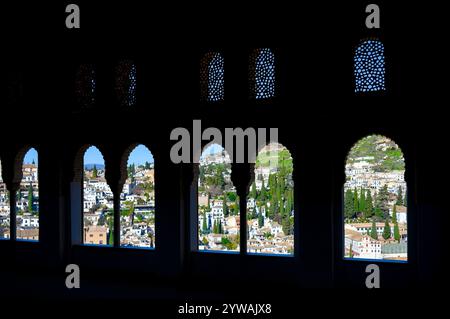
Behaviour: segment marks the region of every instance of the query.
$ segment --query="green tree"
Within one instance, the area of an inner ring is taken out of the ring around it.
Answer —
[[[279,210],[279,215],[282,217],[286,216],[285,215],[285,201],[281,199],[279,202],[278,206]]]
[[[344,214],[345,218],[350,219],[354,217],[354,195],[352,190],[351,189],[347,189],[344,196]]]
[[[391,219],[394,224],[397,220],[397,215],[396,217],[397,213],[396,210],[396,206],[394,203],[393,207]]]
[[[29,212],[33,212],[34,210],[34,203],[33,188],[31,182],[28,187],[28,210]]]
[[[262,228],[264,225],[264,218],[262,214],[261,209],[258,215],[258,224],[259,228]]]
[[[400,242],[401,237],[399,229],[398,222],[395,222],[394,225],[394,239],[398,242]]]
[[[223,213],[225,217],[228,217],[228,207],[226,201],[227,201],[226,196],[224,193],[223,204]]]
[[[378,236],[376,224],[374,219],[372,222],[372,225],[370,233],[370,237],[372,237],[372,238],[377,240],[378,238]]]
[[[355,187],[354,192],[354,212],[357,213],[360,211],[359,208],[359,199],[357,190]]]
[[[382,235],[385,240],[389,239],[390,237],[391,239],[391,228],[387,219],[385,221],[384,229]]]
[[[366,206],[365,189],[364,191],[362,187],[360,190],[359,211],[361,212],[365,212]]]
[[[208,231],[207,220],[206,220],[207,218],[205,212],[203,212],[203,214],[202,229],[203,234],[207,233]]]
[[[393,208],[392,221],[394,225],[394,235],[393,233],[394,239],[398,242],[400,242],[401,237],[398,224],[396,208],[396,205],[394,205]]]
[[[265,202],[267,199],[267,192],[264,184],[264,180],[262,180],[261,190],[260,191],[259,195],[259,199],[261,202]]]
[[[99,177],[98,176],[98,172],[95,164],[94,164],[92,177],[95,178]]]
[[[387,184],[385,184],[380,190],[377,196],[377,204],[376,206],[378,207],[382,214],[382,218],[384,219],[388,218],[389,214],[389,193],[387,188]]]
[[[291,233],[291,227],[290,218],[288,217],[284,217],[286,218],[283,218],[281,223],[282,225],[283,232],[287,235],[290,235]]]
[[[212,232],[215,234],[219,233],[218,232],[218,226],[215,220],[213,220],[212,224],[213,222]]]
[[[109,233],[109,239],[108,244],[112,246],[114,245],[114,240],[113,223],[112,218],[110,218],[108,223]]]
[[[372,217],[374,212],[373,211],[373,201],[370,190],[367,190],[367,193],[365,203],[365,207],[364,214],[365,218],[370,218]]]
[[[256,183],[253,181],[251,188],[251,190],[249,196],[251,198],[256,199],[257,197]]]

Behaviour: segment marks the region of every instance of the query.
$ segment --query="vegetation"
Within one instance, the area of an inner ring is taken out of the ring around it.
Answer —
[[[364,158],[369,163],[375,164],[374,169],[375,172],[387,172],[397,170],[405,170],[405,164],[403,154],[400,148],[391,140],[385,137],[378,135],[370,135],[358,141],[352,148],[349,153],[347,160],[348,163],[357,162],[360,158]]]

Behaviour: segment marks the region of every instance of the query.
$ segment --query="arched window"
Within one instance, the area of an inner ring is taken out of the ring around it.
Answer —
[[[136,77],[136,67],[134,63],[130,61],[121,61],[116,68],[116,79],[115,88],[118,100],[121,105],[129,107],[136,104],[136,86],[137,82]]]
[[[250,73],[250,77],[252,88],[252,92],[253,96],[257,99],[262,99],[271,98],[275,96],[275,57],[272,51],[267,48],[262,48],[264,49],[259,49],[254,52],[251,58]]]
[[[356,92],[366,92],[381,91],[385,90],[385,66],[384,47],[382,42],[377,40],[368,40],[361,43],[356,49],[354,56],[355,91]]]
[[[22,167],[22,179],[17,193],[16,202],[16,236],[17,240],[39,241],[39,189],[38,166],[38,153],[33,147],[27,151],[24,157]]]
[[[102,154],[96,147],[92,146],[85,151],[83,161],[83,171],[84,169],[83,179],[83,243],[97,245],[113,245],[114,241],[113,235],[114,219],[114,211],[113,194],[105,178],[105,163]]]
[[[292,176],[293,170],[293,161],[290,153],[287,148],[277,143],[270,143],[261,149],[256,158],[254,180],[251,186],[247,199],[247,215],[248,221],[247,249],[249,253],[280,254],[284,254],[289,255],[294,253],[294,184]]]
[[[151,152],[143,145],[138,145],[129,155],[127,166],[127,177],[120,198],[120,245],[124,247],[155,248],[155,199],[154,160]]]
[[[6,239],[10,238],[10,208],[9,193],[3,180],[2,175],[2,166],[0,160],[0,239]]]
[[[380,135],[370,135],[360,140],[353,146],[348,155],[345,169],[346,179],[344,186],[344,231],[345,235],[344,244],[345,257],[350,258],[377,259],[386,260],[407,260],[407,186],[405,180],[405,160],[402,152],[398,145],[388,138]]]
[[[95,103],[96,97],[96,76],[94,66],[90,64],[82,64],[78,69],[76,76],[75,88],[76,98],[78,103],[81,108],[88,108],[92,107]]]
[[[205,148],[200,158],[199,166],[198,187],[198,249],[209,251],[239,251],[240,224],[239,201],[236,191],[231,180],[231,160],[229,154],[225,151],[223,147],[217,144],[213,144]]]
[[[206,54],[202,61],[201,70],[201,76],[202,96],[206,98],[207,101],[213,102],[220,101],[224,99],[224,60],[221,54],[216,52],[211,52]]]

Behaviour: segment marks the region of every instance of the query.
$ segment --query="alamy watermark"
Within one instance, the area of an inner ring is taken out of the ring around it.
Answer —
[[[255,163],[257,154],[264,146],[269,153],[274,151],[274,147],[278,142],[278,128],[246,128],[245,130],[241,128],[224,128],[224,137],[222,131],[214,127],[209,127],[203,130],[201,126],[201,120],[193,120],[192,135],[188,129],[181,127],[173,129],[170,135],[170,140],[177,141],[172,147],[170,151],[170,157],[172,162],[176,164],[181,163],[199,163],[202,151],[202,142],[208,142],[204,149],[211,145],[216,144],[222,146],[226,151],[230,157],[231,162],[236,163]],[[277,160],[272,160],[268,165],[278,165]],[[247,139],[247,150],[244,146]]]
[[[78,265],[74,264],[70,264],[66,266],[65,272],[69,274],[66,278],[65,283],[65,284],[68,289],[79,288],[80,288],[80,269]]]
[[[374,264],[368,264],[366,268],[366,273],[370,273],[369,274],[366,278],[365,284],[368,289],[376,288],[380,288],[380,270],[378,265]]]

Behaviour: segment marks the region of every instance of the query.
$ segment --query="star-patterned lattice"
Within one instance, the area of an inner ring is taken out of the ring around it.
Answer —
[[[272,51],[268,48],[264,48],[259,50],[255,60],[255,64],[254,93],[256,99],[264,99],[273,97],[275,94],[275,57]]]
[[[384,47],[381,41],[374,40],[368,40],[357,46],[354,58],[355,89],[355,92],[366,92],[381,91],[385,90],[385,68]]]

